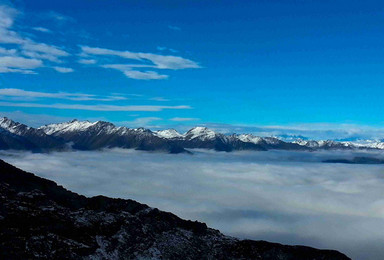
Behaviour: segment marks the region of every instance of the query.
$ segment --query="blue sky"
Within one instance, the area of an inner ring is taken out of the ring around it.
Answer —
[[[383,91],[384,30],[384,3],[380,1],[206,1],[73,1],[0,1],[0,112],[24,121],[29,117],[37,124],[74,118],[95,120],[101,119],[133,127],[142,126],[157,128],[172,126],[211,125],[268,127],[275,126],[279,128],[304,126],[308,129],[329,127],[384,128],[382,97]]]

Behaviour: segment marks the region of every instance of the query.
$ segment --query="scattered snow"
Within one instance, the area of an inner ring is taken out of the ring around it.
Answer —
[[[66,132],[83,131],[87,130],[90,127],[98,123],[100,121],[95,122],[83,121],[79,121],[75,119],[69,122],[62,123],[56,124],[52,124],[40,127],[39,129],[42,129],[46,134],[50,135],[54,134],[58,132]]]
[[[2,117],[4,118],[0,118],[0,127],[14,134],[21,134],[22,132],[22,130],[28,130],[31,128],[19,123],[17,123],[11,120],[6,117]]]
[[[308,147],[313,148],[318,148],[320,146],[318,142],[313,140],[302,140],[300,139],[293,142],[294,143],[299,144],[299,145]]]
[[[177,138],[181,138],[184,136],[178,132],[174,129],[168,129],[166,130],[161,130],[154,132],[154,136],[155,135],[159,137],[167,139]]]
[[[277,144],[281,143],[282,141],[274,137],[264,137],[263,140],[268,144],[276,145]]]
[[[252,143],[257,144],[261,143],[263,140],[263,138],[256,136],[251,135],[253,134],[240,134],[242,135],[238,135],[237,137],[240,141]]]
[[[216,137],[216,133],[213,131],[205,127],[195,127],[191,129],[185,134],[185,137],[190,140],[197,138],[198,138],[201,140],[211,140],[215,138]]]

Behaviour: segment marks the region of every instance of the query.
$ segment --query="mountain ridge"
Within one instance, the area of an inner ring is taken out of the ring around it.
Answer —
[[[189,152],[188,149],[202,148],[228,152],[242,150],[264,151],[273,149],[306,151],[323,150],[384,149],[384,142],[370,140],[363,142],[341,142],[330,140],[304,140],[300,138],[292,141],[285,141],[275,137],[262,137],[251,134],[223,134],[202,126],[193,127],[183,134],[171,129],[153,131],[145,128],[130,128],[122,126],[116,126],[110,122],[100,121],[95,122],[74,120],[62,123],[45,125],[38,128],[30,127],[13,121],[5,117],[0,119],[0,150],[10,149],[38,151],[63,150],[73,149],[78,150],[94,150],[106,148],[123,148],[150,151],[162,151],[170,153],[178,153]]]

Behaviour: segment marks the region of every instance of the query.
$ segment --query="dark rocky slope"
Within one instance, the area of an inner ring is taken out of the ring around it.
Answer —
[[[0,160],[0,259],[282,259],[310,259],[315,260],[336,259],[350,259],[337,251],[322,250],[301,246],[289,246],[261,241],[241,240],[225,236],[218,231],[207,227],[204,223],[183,220],[171,213],[163,212],[132,200],[114,199],[101,196],[88,198],[69,191],[53,182],[23,171],[12,166]]]

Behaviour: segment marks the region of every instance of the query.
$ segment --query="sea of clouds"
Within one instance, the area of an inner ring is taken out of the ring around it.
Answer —
[[[22,152],[0,152],[0,158],[18,167],[54,181],[73,191],[89,196],[102,194],[111,197],[130,198],[160,209],[173,212],[183,218],[202,221],[228,235],[246,238],[292,244],[300,244],[321,248],[336,249],[355,259],[381,259],[384,255],[384,165],[362,165],[321,163],[326,159],[352,158],[356,156],[367,156],[384,157],[384,152],[293,152],[279,151],[257,152],[236,152],[230,153],[196,150],[193,155],[183,154],[176,155],[116,149],[102,151],[37,154]]]

